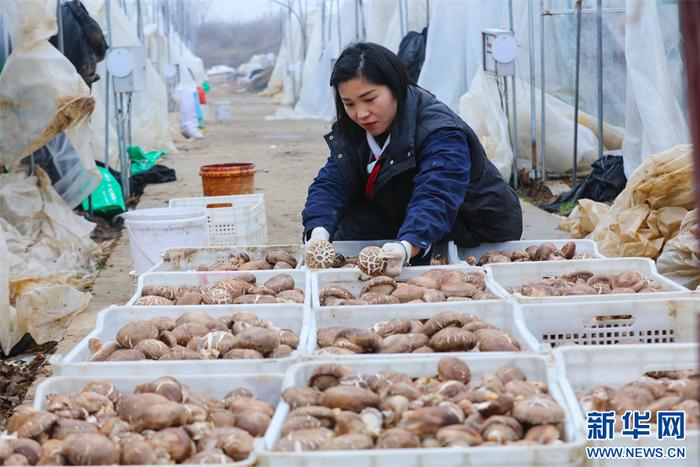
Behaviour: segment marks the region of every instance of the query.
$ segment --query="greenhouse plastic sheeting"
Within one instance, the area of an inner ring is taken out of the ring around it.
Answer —
[[[589,238],[595,240],[601,253],[607,257],[628,256],[640,256],[655,258],[660,254],[665,242],[676,235],[688,210],[694,207],[692,145],[681,145],[666,151],[650,156],[630,177],[624,190],[615,200],[609,212],[596,227]]]
[[[0,3],[13,40],[13,49],[0,76],[0,137],[0,160],[11,166],[16,166],[20,159],[36,151],[60,132],[65,131],[85,167],[97,174],[86,134],[88,130],[86,119],[94,109],[94,100],[90,95],[90,91],[71,63],[55,48],[47,40],[57,32],[56,0],[11,0]]]
[[[26,332],[30,332],[38,343],[60,339],[67,319],[85,309],[91,295],[79,291],[94,272],[94,263],[91,256],[98,247],[89,237],[95,225],[77,216],[67,206],[53,188],[47,174],[37,167],[36,175],[29,177],[22,173],[0,174],[0,291],[0,344],[6,353],[19,341]]]
[[[700,247],[696,233],[698,227],[697,216],[697,209],[687,213],[681,224],[680,230],[678,235],[667,242],[661,254],[657,260],[657,270],[666,277],[692,290],[700,286]]]
[[[563,230],[571,232],[571,238],[578,239],[583,238],[590,234],[601,221],[610,211],[610,206],[604,203],[593,201],[589,199],[579,199],[577,205],[569,215],[567,219],[561,222],[558,227]]]
[[[679,99],[685,83],[680,51],[681,39],[678,27],[678,16],[677,5],[665,5],[652,1],[627,0],[626,5],[625,58],[627,65],[627,87],[626,130],[623,150],[625,161],[625,174],[629,177],[631,172],[635,169],[649,156],[690,141],[688,129]]]
[[[471,84],[470,91],[463,95],[460,100],[459,111],[460,115],[473,129],[477,133],[487,155],[499,171],[505,180],[509,180],[512,170],[512,161],[513,157],[508,134],[508,122],[504,112],[500,109],[498,92],[495,80],[488,78],[480,69],[476,74]]]

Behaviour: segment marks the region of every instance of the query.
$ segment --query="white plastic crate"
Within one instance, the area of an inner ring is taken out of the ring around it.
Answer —
[[[572,410],[573,419],[581,436],[586,436],[586,417],[575,394],[598,385],[606,385],[616,389],[627,383],[640,379],[645,372],[659,370],[682,370],[698,368],[698,353],[699,349],[697,344],[663,344],[652,346],[642,344],[623,346],[568,346],[555,349],[553,353],[560,386],[569,406]],[[686,466],[699,465],[700,430],[686,431],[686,440],[667,440],[659,441],[653,436],[635,441],[617,434],[613,441],[589,441],[587,445],[604,447],[659,446],[680,446],[686,448],[686,459],[675,461],[666,458],[658,465],[681,465]],[[592,460],[588,459],[586,466],[644,466],[651,465],[649,460],[640,460],[600,459]]]
[[[319,349],[316,337],[318,329],[335,326],[361,328],[368,328],[378,321],[394,319],[427,319],[441,312],[452,311],[463,314],[473,314],[494,325],[517,339],[523,352],[539,350],[539,343],[523,326],[516,323],[515,302],[502,300],[497,301],[447,302],[417,304],[408,307],[402,304],[386,305],[323,307],[311,310],[309,323],[308,340],[302,352],[302,357],[310,359],[328,359],[328,356],[321,356],[313,354]],[[371,354],[343,355],[343,359],[356,360],[362,360],[368,358],[404,358],[410,354],[404,353],[396,354]],[[453,355],[457,356],[464,355],[464,351],[453,353],[440,353],[441,356]]]
[[[523,332],[534,337],[539,343],[539,350],[546,351],[559,344],[566,343],[597,346],[618,344],[620,340],[635,339],[647,344],[680,343],[688,343],[697,342],[697,323],[700,310],[700,294],[693,298],[653,298],[653,294],[648,294],[645,298],[626,301],[605,301],[601,295],[574,303],[549,303],[518,305],[515,311],[516,321],[519,326],[525,326]],[[687,297],[691,296],[693,292],[688,292]]]
[[[267,229],[265,203],[263,194],[220,196],[204,197],[178,198],[169,200],[169,207],[200,207],[207,208],[207,229],[209,246],[229,246],[262,245],[267,243]],[[213,205],[225,205],[218,207],[208,207]]]
[[[210,375],[182,375],[176,372],[170,375],[189,387],[193,392],[206,394],[221,399],[230,391],[236,388],[243,387],[249,389],[254,396],[274,406],[278,404],[281,396],[280,389],[283,374],[246,374],[230,375],[226,374]],[[78,393],[89,382],[95,377],[63,376],[48,378],[37,387],[34,403],[34,409],[43,410],[46,405],[46,397],[51,394],[69,394]],[[130,395],[139,383],[151,381],[158,377],[153,375],[149,374],[140,376],[126,376],[106,377],[121,391]],[[254,450],[247,459],[227,465],[234,466],[241,466],[255,465],[257,458]],[[207,466],[214,467],[214,464],[202,464]]]
[[[261,284],[273,277],[280,274],[288,274],[294,279],[295,287],[304,291],[305,299],[305,305],[310,304],[310,283],[308,279],[308,272],[300,270],[266,270],[262,271],[214,271],[192,272],[151,272],[143,274],[139,276],[137,290],[126,305],[133,305],[141,296],[143,287],[149,285],[165,285],[172,286],[176,288],[181,285],[200,286],[226,279],[233,279],[242,274],[247,273],[253,274],[256,278],[257,284]],[[265,304],[270,306],[281,307],[287,306],[289,304]],[[225,307],[230,305],[199,305],[198,308],[204,306],[221,307]],[[262,305],[245,305],[251,307],[258,307]]]
[[[476,247],[472,248],[468,248],[458,247],[455,243],[450,241],[448,257],[450,264],[459,264],[463,262],[466,257],[471,256],[475,257],[477,261],[488,251],[506,251],[510,252],[518,250],[525,250],[527,247],[540,245],[544,243],[551,243],[559,248],[572,241],[576,243],[576,252],[589,254],[597,258],[606,258],[598,251],[596,242],[588,239],[553,239],[551,240],[522,240],[497,243],[483,243]],[[505,264],[510,263],[495,263],[494,266]]]
[[[220,258],[225,258],[243,252],[247,253],[251,258],[251,260],[263,259],[270,250],[283,250],[294,256],[297,261],[297,268],[301,268],[301,263],[303,259],[303,245],[298,245],[287,244],[283,245],[255,245],[239,247],[220,246],[216,247],[174,248],[169,248],[162,250],[161,254],[162,260],[147,272],[195,271],[201,265],[213,264]]]
[[[492,372],[503,365],[513,364],[519,367],[528,378],[546,382],[553,398],[564,408],[566,415],[564,426],[566,442],[558,445],[478,447],[462,448],[430,448],[342,451],[321,451],[290,453],[272,451],[281,435],[282,426],[289,412],[289,405],[283,399],[279,404],[258,455],[260,465],[266,466],[325,467],[345,466],[362,467],[396,467],[490,465],[581,465],[583,440],[575,428],[569,408],[557,384],[554,369],[547,365],[547,360],[544,356],[529,354],[480,354],[463,354],[459,357],[469,364],[473,380],[479,379],[484,372]],[[374,373],[384,370],[401,371],[414,377],[436,375],[437,363],[442,355],[413,356],[390,359],[368,359],[364,361],[339,359],[333,361],[352,367],[359,373]],[[297,363],[288,370],[283,381],[282,390],[294,386],[306,386],[313,370],[324,361]]]
[[[396,240],[372,240],[370,241],[334,241],[332,243],[336,251],[346,257],[357,257],[361,250],[369,246],[378,246],[380,247],[389,242],[393,242]],[[445,244],[435,245],[433,253],[441,255],[447,259],[450,248],[454,245],[452,241]]]
[[[309,314],[303,305],[289,305],[282,307],[275,305],[257,305],[253,312],[264,320],[270,322],[277,327],[295,332],[300,338],[299,348],[286,358],[250,359],[176,360],[169,361],[152,360],[105,362],[87,362],[91,354],[88,345],[89,339],[98,338],[106,342],[115,340],[118,332],[127,323],[139,320],[146,320],[158,316],[167,316],[174,319],[189,311],[202,311],[211,314],[215,319],[238,312],[252,310],[248,305],[226,305],[208,306],[183,306],[123,307],[113,306],[101,311],[97,317],[96,328],[85,337],[64,357],[57,354],[53,355],[50,361],[57,375],[89,375],[102,377],[127,376],[146,372],[150,375],[207,374],[234,373],[282,373],[291,365],[297,361],[300,349],[308,339],[309,325]]]
[[[512,287],[519,287],[526,283],[546,277],[559,276],[579,270],[585,270],[597,274],[616,274],[627,271],[637,271],[649,279],[655,279],[665,290],[661,292],[638,294],[609,294],[597,296],[613,300],[633,300],[646,297],[653,298],[663,298],[667,292],[688,292],[686,288],[670,280],[658,273],[654,262],[647,258],[630,258],[610,258],[594,260],[580,260],[537,262],[508,263],[497,266],[487,265],[483,267],[490,272],[494,285],[500,293],[508,295],[507,288]],[[529,297],[517,293],[511,294],[519,302],[523,303],[574,302],[590,300],[591,296]]]
[[[358,297],[360,292],[366,281],[360,280],[360,276],[361,272],[356,268],[343,268],[339,269],[316,270],[311,271],[311,292],[313,296],[311,303],[312,308],[320,308],[319,292],[321,288],[328,284],[333,283],[346,289]],[[458,270],[466,272],[481,271],[486,273],[486,291],[491,292],[503,298],[507,296],[504,290],[491,281],[489,272],[482,268],[478,268],[465,265],[427,266],[416,266],[403,268],[401,275],[396,278],[398,280],[405,280],[419,275],[428,270],[436,268],[450,270]],[[422,304],[402,304],[408,307]],[[354,308],[357,306],[350,306]]]

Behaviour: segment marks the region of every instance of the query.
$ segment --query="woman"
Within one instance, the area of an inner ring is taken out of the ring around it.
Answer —
[[[382,246],[382,255],[388,260],[387,275],[398,275],[405,264],[426,264],[430,260],[432,246],[451,239],[459,246],[472,247],[484,242],[497,242],[520,239],[522,231],[522,215],[518,198],[488,159],[475,133],[457,114],[411,80],[403,64],[395,54],[378,44],[360,42],[345,49],[336,62],[329,83],[334,88],[337,119],[325,139],[330,149],[330,156],[310,187],[302,217],[307,246],[318,240],[362,240],[397,239]]]

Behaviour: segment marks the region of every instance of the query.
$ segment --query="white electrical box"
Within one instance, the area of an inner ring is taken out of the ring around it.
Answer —
[[[124,47],[117,47],[109,49],[106,59],[106,65],[113,79],[114,89],[117,92],[132,92],[147,91],[147,85],[146,69],[147,63],[147,50],[145,46],[126,46]]]
[[[517,45],[512,31],[503,29],[484,29],[482,32],[482,59],[484,71],[491,74],[499,77],[514,76],[515,72],[515,61],[517,54]]]

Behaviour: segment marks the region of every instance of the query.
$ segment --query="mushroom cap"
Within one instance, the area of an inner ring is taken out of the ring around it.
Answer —
[[[368,435],[360,433],[349,433],[327,439],[319,449],[320,450],[349,450],[372,449],[374,446],[374,440]]]
[[[321,394],[321,392],[314,388],[299,386],[289,387],[282,392],[282,397],[290,406],[293,409],[304,406],[319,405],[319,401]]]
[[[293,270],[297,265],[297,261],[295,257],[289,253],[283,250],[279,249],[275,249],[269,251],[264,259],[271,265],[276,265],[276,263],[282,262],[287,263]]]
[[[443,357],[438,362],[438,379],[441,381],[458,381],[468,385],[471,378],[470,368],[466,362],[456,357]]]
[[[406,353],[412,351],[412,344],[411,339],[408,334],[392,334],[382,339],[376,353]]]
[[[567,259],[571,259],[575,256],[576,252],[576,244],[574,241],[570,241],[563,245],[560,251],[563,256]]]
[[[384,431],[379,437],[375,448],[380,449],[416,448],[421,446],[420,438],[416,435],[402,428],[391,428],[391,429]]]
[[[508,364],[499,368],[496,372],[496,374],[501,381],[505,384],[511,381],[526,381],[527,378],[522,370],[514,365]]]
[[[461,318],[458,313],[451,311],[445,311],[432,316],[423,326],[420,332],[430,337],[442,329],[452,326],[457,326],[461,324]]]
[[[520,351],[521,349],[517,340],[508,334],[498,329],[488,328],[475,330],[474,335],[476,338],[476,345],[480,351]]]
[[[246,431],[254,437],[263,436],[269,425],[272,417],[266,413],[254,410],[244,410],[236,414],[235,426]]]
[[[59,440],[63,440],[68,436],[75,433],[96,433],[99,431],[97,426],[94,423],[83,420],[61,418],[56,423],[56,425],[52,433],[52,437]]]
[[[437,289],[438,285],[437,281],[431,277],[423,275],[419,275],[408,279],[406,283],[413,285],[429,289]]]
[[[176,299],[177,295],[178,295],[177,290],[172,287],[164,285],[148,285],[143,287],[142,296],[150,295],[155,296],[159,296],[172,301]]]
[[[116,339],[117,341],[123,348],[130,349],[134,348],[140,341],[147,339],[157,339],[159,335],[159,330],[155,325],[147,321],[134,321],[123,326],[117,334]]]
[[[96,433],[80,433],[70,435],[65,439],[62,448],[62,453],[71,464],[76,465],[101,465],[114,464],[119,462],[120,452],[119,447],[114,444],[110,439],[103,435]]]
[[[626,271],[628,272],[623,272],[614,277],[612,282],[613,288],[626,288],[633,289],[634,293],[640,290],[645,287],[644,280],[644,276],[640,272],[636,271]]]
[[[370,276],[377,276],[383,274],[387,265],[386,259],[379,257],[382,250],[379,246],[370,246],[361,250],[358,256],[358,268],[364,273]]]
[[[372,278],[365,283],[360,292],[361,295],[371,292],[376,293],[382,295],[388,295],[392,293],[396,289],[397,285],[395,280],[388,276],[384,276],[380,275]]]
[[[333,437],[333,432],[326,427],[304,429],[291,432],[279,440],[275,450],[286,452],[292,452],[311,451],[318,450],[325,442]]]
[[[319,300],[322,305],[324,305],[327,298],[334,297],[342,299],[355,299],[354,295],[346,289],[342,287],[338,286],[334,284],[329,284],[319,289]]]
[[[8,425],[8,434],[15,434],[21,438],[33,438],[37,437],[43,433],[47,433],[54,425],[57,421],[59,417],[49,412],[36,410],[28,407],[16,411],[10,418]]]
[[[337,345],[337,340],[343,338],[360,347],[365,351],[374,351],[381,345],[382,339],[379,335],[369,330],[358,328],[346,328],[337,333],[335,345]]]
[[[337,252],[331,243],[325,240],[314,241],[306,250],[304,257],[306,266],[312,269],[327,269],[333,267]]]
[[[202,299],[203,303],[208,304],[228,304],[232,302],[233,298],[228,290],[222,288],[212,287],[205,291],[202,295]]]
[[[322,426],[320,421],[316,418],[309,415],[298,415],[294,416],[291,416],[287,418],[282,427],[281,434],[282,436],[286,436],[288,433],[304,429],[319,428]]]
[[[287,274],[279,274],[267,280],[263,285],[268,288],[274,291],[275,294],[287,290],[293,290],[295,286],[295,282],[291,275]]]
[[[271,352],[280,345],[280,339],[279,332],[269,329],[258,327],[251,327],[242,331],[235,336],[235,345],[233,346],[243,349],[252,349],[264,354]]]
[[[265,270],[269,270],[273,268],[267,261],[263,260],[257,260],[255,261],[251,261],[243,263],[238,268],[239,271],[244,271]]]
[[[446,301],[446,297],[440,290],[434,289],[428,289],[424,291],[422,299],[425,302],[430,302],[428,303],[437,302],[442,302]]]
[[[444,295],[446,297],[472,297],[477,291],[476,286],[470,283],[466,282],[449,282],[441,285],[440,290]]]
[[[448,327],[439,331],[432,336],[430,340],[430,346],[437,351],[451,352],[458,351],[466,351],[472,349],[476,343],[476,338],[474,334],[461,328],[453,327]]]
[[[561,439],[561,434],[559,430],[555,425],[549,424],[545,424],[543,425],[536,425],[527,430],[524,437],[525,440],[533,441],[539,444],[550,444]]]
[[[563,408],[553,399],[547,395],[542,394],[529,397],[525,399],[515,401],[512,410],[512,416],[521,422],[532,425],[561,423],[564,419],[565,414]]]
[[[393,291],[391,295],[397,298],[400,303],[405,303],[413,301],[422,299],[424,294],[424,290],[420,287],[415,285],[409,284],[402,284]]]
[[[501,444],[518,440],[523,437],[523,428],[519,421],[512,417],[501,415],[494,415],[487,418],[481,425],[481,433],[484,440],[492,441]]]
[[[399,428],[402,428],[416,435],[421,437],[435,434],[442,427],[460,423],[457,415],[447,408],[441,407],[423,407],[409,412],[404,415],[398,425]]]
[[[336,385],[325,390],[321,395],[319,401],[321,405],[334,409],[338,409],[347,410],[355,412],[360,412],[368,407],[378,407],[380,402],[380,397],[375,393],[369,390],[354,386]]]
[[[172,305],[175,303],[171,300],[167,299],[163,297],[152,295],[142,295],[133,305],[144,306],[159,306]]]
[[[146,360],[146,355],[142,351],[134,349],[119,349],[111,353],[107,360],[110,361],[125,361]]]
[[[384,338],[390,335],[397,334],[402,334],[409,333],[411,329],[411,323],[409,320],[401,319],[391,319],[377,322],[370,327],[369,330],[376,333],[380,336]]]
[[[481,444],[483,440],[480,433],[474,429],[461,424],[457,424],[455,425],[449,425],[438,430],[435,436],[441,446],[450,447],[458,446],[467,447]]]
[[[304,304],[304,294],[302,290],[296,289],[292,289],[290,290],[286,290],[282,291],[277,294],[277,298],[280,298],[290,302]]]
[[[264,355],[258,351],[253,349],[234,348],[229,351],[223,355],[222,359],[260,359],[264,358]]]
[[[308,385],[323,391],[337,384],[341,378],[356,373],[352,368],[336,363],[324,363],[315,368],[310,376]]]

